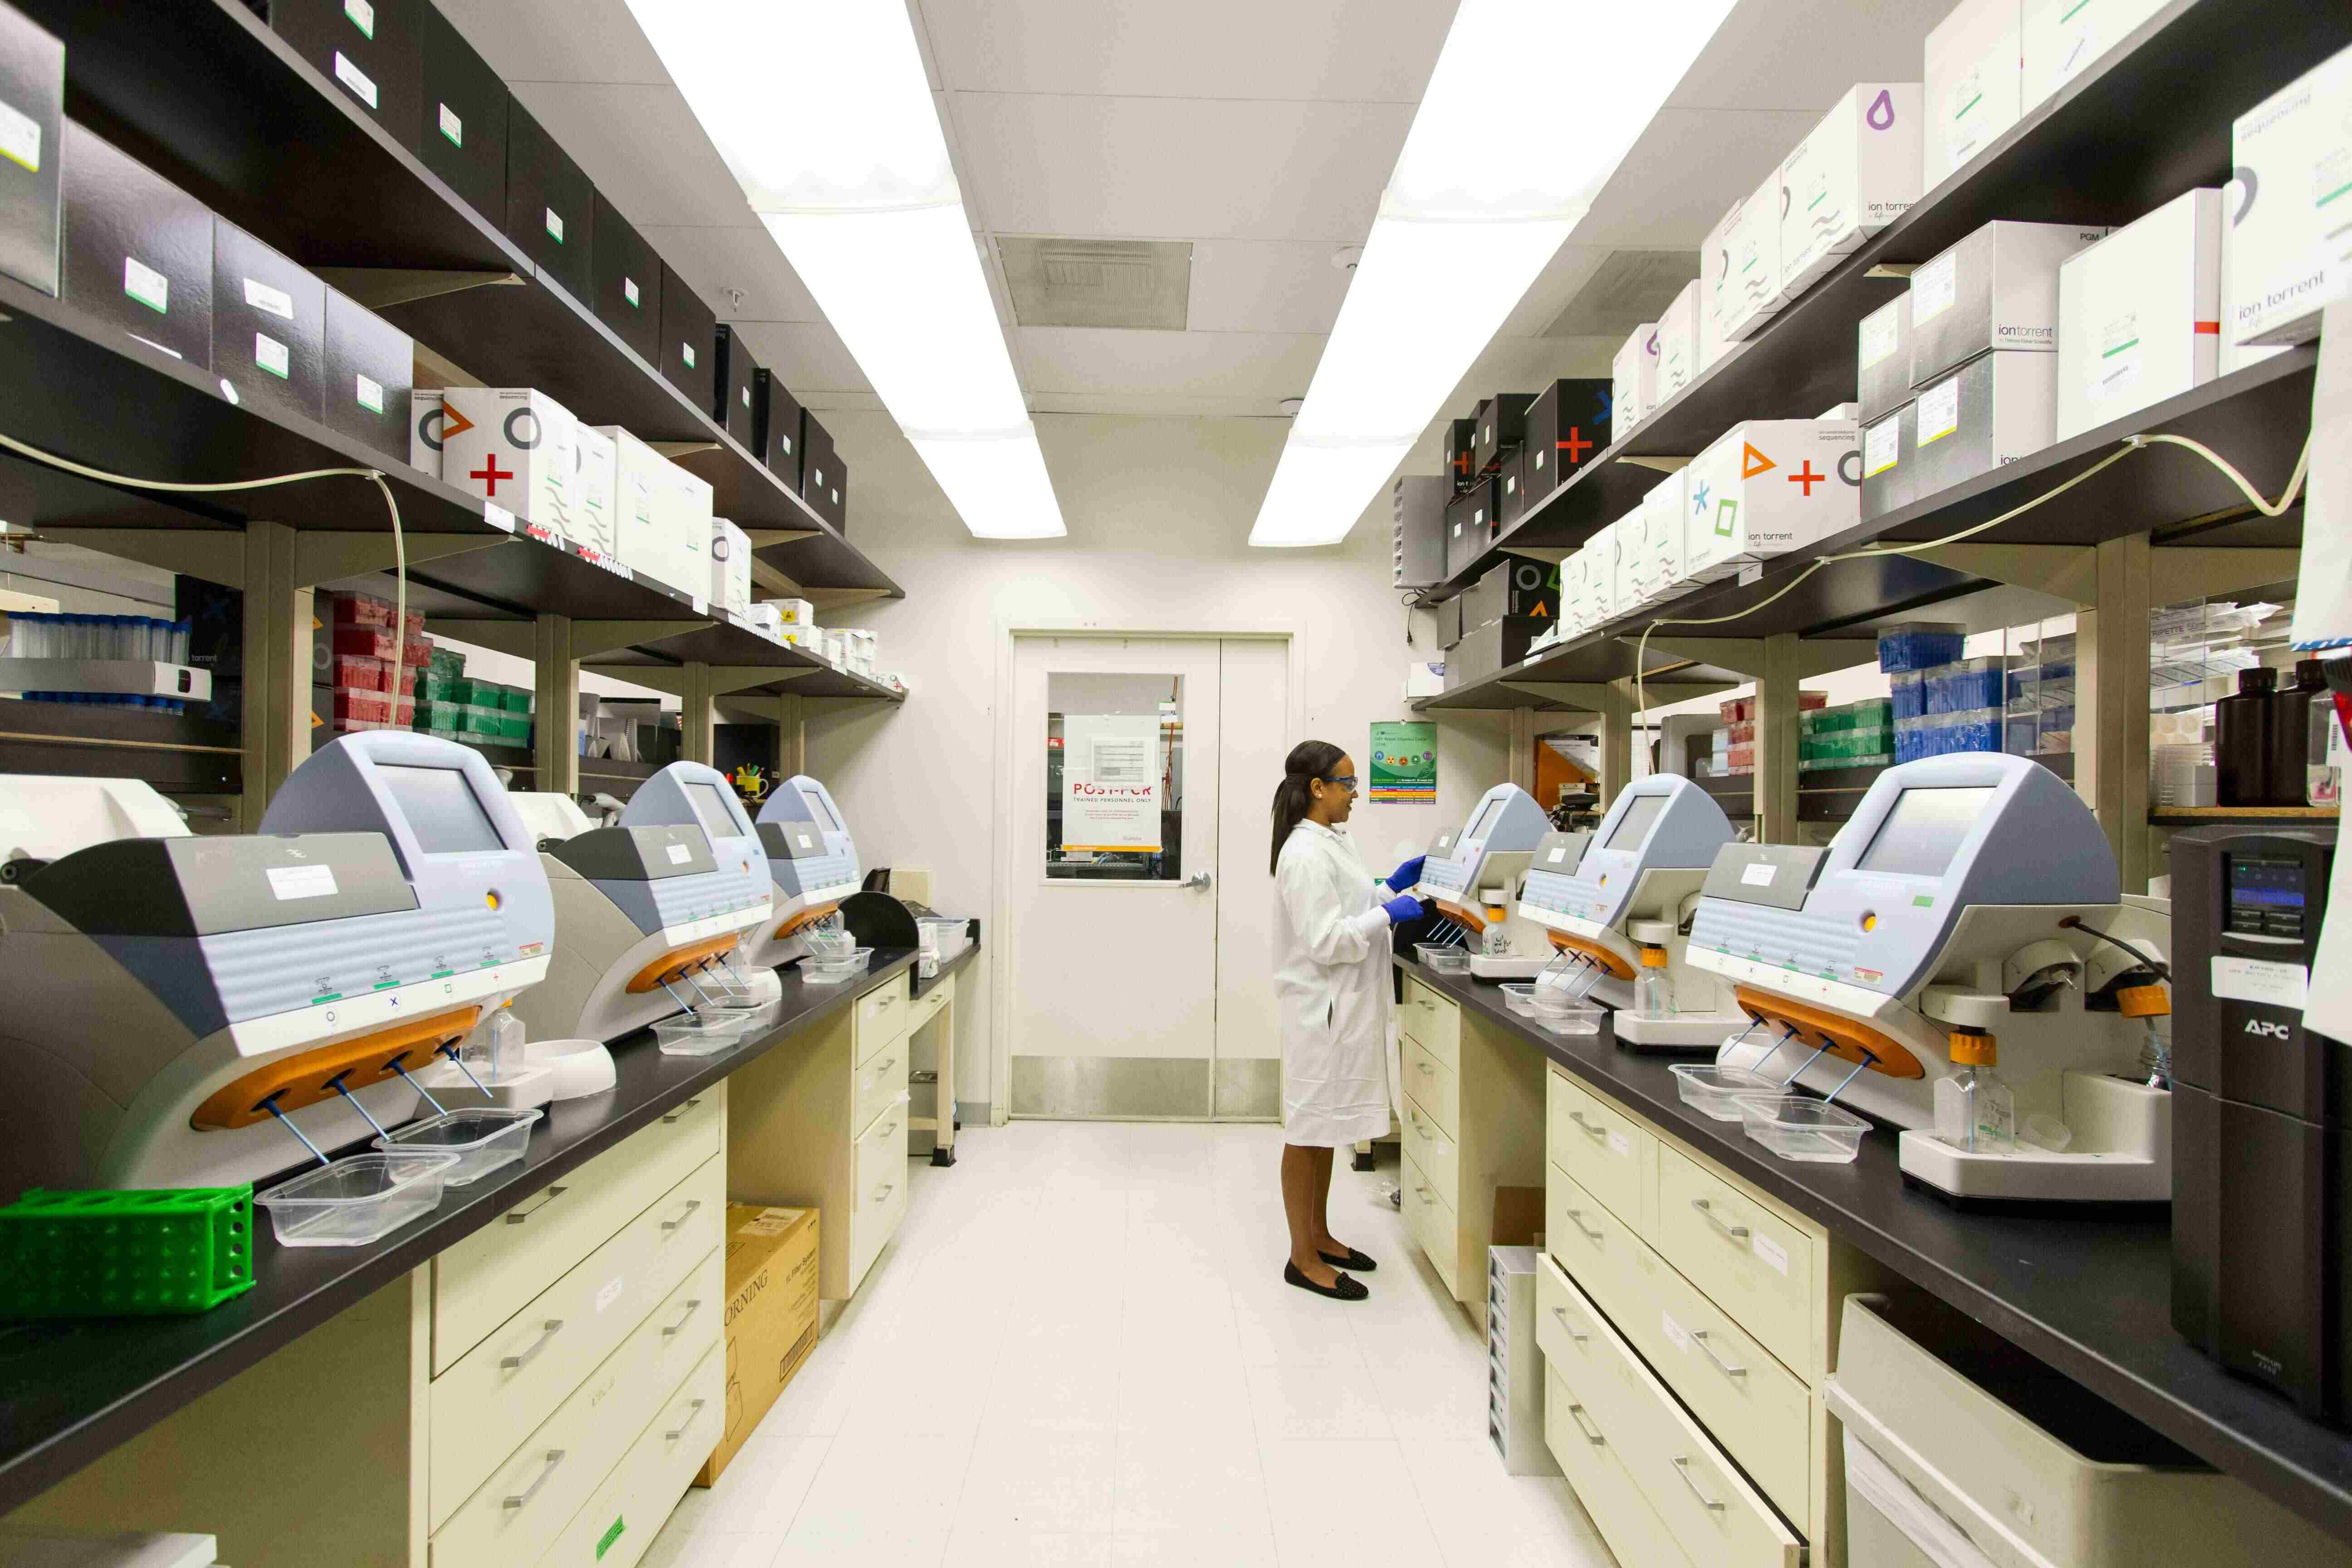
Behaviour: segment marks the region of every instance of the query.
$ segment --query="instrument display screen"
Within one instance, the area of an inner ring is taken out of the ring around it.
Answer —
[[[1634,797],[1603,847],[1610,850],[1634,850],[1641,847],[1665,805],[1666,796],[1651,795]]]
[[[506,847],[493,823],[461,771],[451,768],[376,763],[375,770],[426,854],[500,851]]]
[[[1903,790],[1857,864],[1858,870],[1931,878],[1943,876],[1958,847],[1997,791],[1995,785],[1956,787],[1917,787]]]
[[[709,782],[689,780],[683,783],[688,803],[708,836],[713,840],[742,837],[746,833],[725,793]]]

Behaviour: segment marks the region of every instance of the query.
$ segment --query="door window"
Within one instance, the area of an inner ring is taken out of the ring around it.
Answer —
[[[1047,677],[1045,828],[1045,875],[1052,880],[1171,882],[1181,879],[1184,763],[1181,676],[1175,674],[1050,672]]]

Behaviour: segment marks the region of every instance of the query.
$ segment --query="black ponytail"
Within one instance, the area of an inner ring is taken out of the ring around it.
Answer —
[[[1306,741],[1294,747],[1286,759],[1286,774],[1274,794],[1272,809],[1273,833],[1268,874],[1276,872],[1282,849],[1297,825],[1305,818],[1312,803],[1312,782],[1327,778],[1346,754],[1340,747],[1321,741]]]

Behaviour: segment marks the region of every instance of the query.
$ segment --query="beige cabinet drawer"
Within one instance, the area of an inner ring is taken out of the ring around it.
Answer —
[[[853,1293],[876,1258],[893,1235],[907,1210],[908,1195],[907,1109],[901,1104],[887,1110],[857,1141],[853,1160],[855,1184],[852,1191],[858,1206],[851,1217],[849,1289]]]
[[[851,1126],[855,1134],[862,1136],[886,1110],[902,1104],[908,1097],[909,1079],[909,1041],[903,1036],[854,1068],[855,1102]]]
[[[1546,1250],[1566,1273],[1594,1296],[1606,1299],[1614,1291],[1614,1277],[1628,1253],[1643,1244],[1623,1223],[1556,1164],[1546,1172]]]
[[[1592,1412],[1556,1368],[1547,1368],[1544,1413],[1547,1445],[1619,1563],[1633,1568],[1691,1568],[1690,1562],[1630,1477]]]
[[[645,1210],[653,1197],[667,1192],[720,1150],[725,1123],[724,1087],[714,1086],[437,1255],[433,1262],[433,1372],[439,1375]]]
[[[1809,1384],[1817,1384],[1825,1371],[1819,1362],[1826,1328],[1817,1334],[1814,1296],[1811,1238],[1769,1207],[1669,1148],[1660,1150],[1656,1247],[1665,1259]]]
[[[724,1352],[716,1345],[706,1347],[698,1362],[669,1395],[635,1442],[539,1561],[539,1568],[628,1568],[641,1559],[713,1447],[721,1425],[726,1383]]]
[[[950,976],[940,981],[921,996],[912,1002],[908,1016],[907,1027],[909,1032],[927,1024],[949,1005],[955,994],[955,977]]]
[[[1458,1295],[1459,1227],[1454,1211],[1442,1200],[1431,1180],[1418,1168],[1409,1150],[1401,1163],[1402,1205],[1409,1236],[1423,1249],[1450,1290]]]
[[[724,1228],[724,1163],[714,1155],[430,1384],[430,1513],[436,1526],[473,1492],[488,1473],[551,1414],[577,1384],[583,1369],[597,1366],[702,1260],[718,1258]],[[698,1297],[705,1327],[715,1334],[723,1308],[723,1273]]]
[[[907,974],[903,972],[861,996],[856,1003],[854,1026],[855,1061],[859,1064],[907,1033],[911,1008],[910,985]]]
[[[1605,1346],[1599,1335],[1601,1318],[1589,1295],[1575,1283],[1556,1259],[1545,1256],[1538,1258],[1537,1342],[1549,1364],[1580,1388],[1588,1388],[1601,1363],[1596,1360]],[[1581,1374],[1573,1370],[1580,1364],[1585,1368]]]
[[[1441,1061],[1421,1043],[1409,1037],[1402,1041],[1402,1082],[1407,1091],[1434,1120],[1444,1131],[1459,1140],[1459,1078],[1454,1068]]]
[[[1627,1225],[1643,1233],[1649,1226],[1650,1195],[1654,1192],[1658,1144],[1654,1137],[1633,1120],[1573,1082],[1556,1067],[1549,1070],[1546,1142],[1551,1163],[1566,1171]]]
[[[1402,1131],[1403,1146],[1411,1152],[1415,1163],[1434,1187],[1438,1199],[1458,1213],[1460,1205],[1459,1154],[1456,1143],[1408,1089]]]
[[[1405,981],[1402,1017],[1402,1032],[1420,1043],[1436,1059],[1459,1071],[1459,1010],[1456,1003],[1413,979]]]

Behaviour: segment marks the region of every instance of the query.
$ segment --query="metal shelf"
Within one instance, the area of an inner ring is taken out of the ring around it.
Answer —
[[[2281,807],[2236,806],[2212,806],[2209,807],[2158,807],[2150,811],[2148,818],[2150,826],[2181,827],[2232,824],[2250,825],[2282,823],[2335,823],[2340,820],[2340,807],[2286,806]]]

